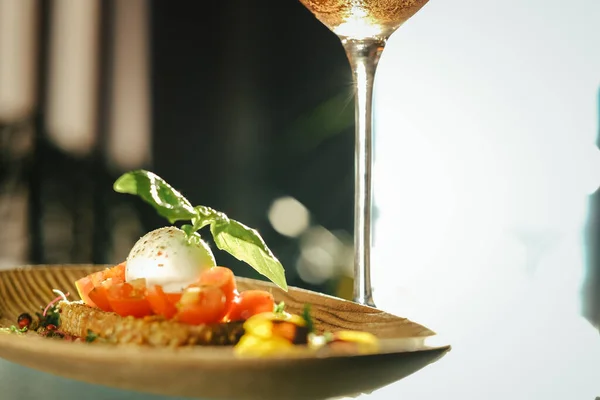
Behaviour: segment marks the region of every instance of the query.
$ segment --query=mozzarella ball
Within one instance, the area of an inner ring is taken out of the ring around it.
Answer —
[[[189,241],[184,231],[175,227],[171,226],[157,229],[148,233],[137,241],[131,250],[126,263],[126,280],[145,279],[147,286],[160,285],[166,293],[180,292],[187,286],[197,281],[202,272],[216,265],[215,259],[208,245],[197,236],[197,240]]]

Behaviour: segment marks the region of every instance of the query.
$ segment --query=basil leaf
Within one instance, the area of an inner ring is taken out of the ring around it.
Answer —
[[[226,221],[230,219],[222,212],[218,211],[206,206],[197,206],[193,208],[199,217],[200,216],[205,220],[210,222],[221,221]]]
[[[194,234],[196,231],[192,225],[188,224],[183,224],[180,229],[185,233],[188,239],[188,242],[191,242],[191,238]]]
[[[192,220],[193,231],[201,230],[204,226],[218,222],[226,222],[230,219],[223,213],[206,206],[195,206],[194,209],[196,216]]]
[[[124,174],[114,182],[114,188],[115,192],[137,195],[155,208],[159,215],[163,216],[171,223],[181,220],[191,220],[197,216],[195,210],[187,199],[165,181],[154,173],[143,170],[136,170]]]
[[[269,279],[275,284],[287,292],[287,286],[284,269],[282,265],[269,249],[262,238],[256,230],[252,229],[237,221],[229,219],[217,221],[211,224],[211,232],[216,245],[220,249],[226,251],[236,258],[247,263],[255,269],[255,270]]]

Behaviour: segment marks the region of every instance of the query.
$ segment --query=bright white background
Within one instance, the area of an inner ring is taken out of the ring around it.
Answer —
[[[584,272],[582,229],[586,218],[588,197],[600,184],[600,156],[594,145],[598,129],[598,91],[600,87],[600,0],[505,0],[432,0],[390,39],[377,71],[376,100],[376,201],[380,214],[375,237],[376,303],[379,307],[423,323],[446,337],[455,348],[444,359],[412,376],[371,396],[376,399],[592,400],[600,394],[600,336],[580,315],[580,290]]]

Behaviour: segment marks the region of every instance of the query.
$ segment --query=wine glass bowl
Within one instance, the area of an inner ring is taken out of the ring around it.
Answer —
[[[298,0],[320,21],[339,37],[349,60],[353,75],[355,95],[355,183],[354,242],[354,289],[353,300],[358,303],[375,307],[371,283],[371,266],[372,222],[371,218],[373,190],[372,179],[373,140],[372,123],[372,100],[374,79],[377,65],[388,38],[404,23],[423,7],[429,0]]]
[[[370,38],[386,39],[397,29],[424,6],[429,0],[299,0],[302,4],[314,14],[316,18],[342,39],[347,38],[360,40]]]

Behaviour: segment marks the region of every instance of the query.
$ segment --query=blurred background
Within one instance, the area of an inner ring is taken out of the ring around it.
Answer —
[[[112,183],[125,170],[148,168],[167,180],[195,204],[209,205],[258,230],[286,267],[290,284],[348,296],[352,260],[353,188],[353,102],[350,71],[338,40],[327,32],[298,2],[264,1],[254,4],[243,1],[202,3],[135,0],[83,1],[0,0],[0,115],[2,138],[2,231],[0,264],[5,268],[24,263],[116,263],[125,258],[134,242],[147,231],[168,224],[150,207],[133,197],[112,193]],[[223,252],[216,253],[220,264],[230,266],[240,275],[254,276],[251,269]]]
[[[340,42],[296,1],[173,2],[142,0],[0,0],[0,211],[1,215],[0,268],[27,263],[116,263],[125,258],[132,244],[146,231],[167,224],[137,198],[113,193],[111,184],[124,171],[139,168],[151,169],[186,195],[192,203],[211,206],[259,230],[285,266],[290,284],[347,297],[351,297],[353,200],[353,97],[350,72]],[[420,25],[392,38],[382,60],[376,90],[376,215],[383,214],[376,226],[375,259],[383,265],[394,259],[407,263],[404,271],[427,271],[427,263],[449,263],[447,250],[457,235],[471,241],[464,227],[483,220],[496,241],[499,228],[490,220],[503,215],[514,222],[500,228],[511,230],[530,260],[537,259],[575,217],[587,242],[584,271],[575,278],[585,297],[585,315],[596,324],[600,315],[593,289],[599,283],[597,196],[587,196],[596,190],[594,143],[597,131],[597,74],[587,82],[569,66],[582,64],[579,56],[586,55],[590,72],[594,65],[577,35],[588,41],[592,35],[571,25],[571,39],[557,39],[549,49],[548,23],[557,7],[546,8],[547,15],[526,22],[523,29],[538,23],[538,35],[499,37],[489,20],[478,18],[455,39],[441,38],[430,26],[444,27],[443,7],[431,13],[428,6],[414,18]],[[251,269],[219,251],[216,258],[240,275],[257,277]],[[538,113],[548,115],[553,104],[567,116],[558,126],[550,117],[540,121]],[[530,97],[527,103],[515,101],[507,88],[518,88]],[[488,24],[480,38],[472,34],[483,21]],[[554,152],[566,144],[570,153],[558,156]],[[513,40],[515,53],[502,55]],[[516,74],[492,77],[500,70]],[[536,171],[523,180],[523,170]],[[396,55],[400,40],[405,53]],[[399,279],[408,283],[411,272]]]
[[[0,269],[27,263],[115,263],[124,259],[133,243],[145,232],[166,224],[150,207],[133,197],[113,193],[112,182],[125,171],[144,167],[163,177],[195,204],[209,205],[259,230],[285,267],[289,284],[351,298],[354,152],[353,95],[350,70],[339,40],[295,0],[162,1],[153,0],[0,0]],[[598,143],[600,111],[600,1],[510,0],[431,1],[389,40],[378,70],[375,91],[375,300],[378,307],[418,321],[446,335],[456,351],[439,363],[381,393],[413,399],[429,399],[455,395],[466,399],[590,399],[600,394],[598,328],[600,321],[600,162]],[[217,250],[217,260],[240,275],[257,277],[251,269]]]

